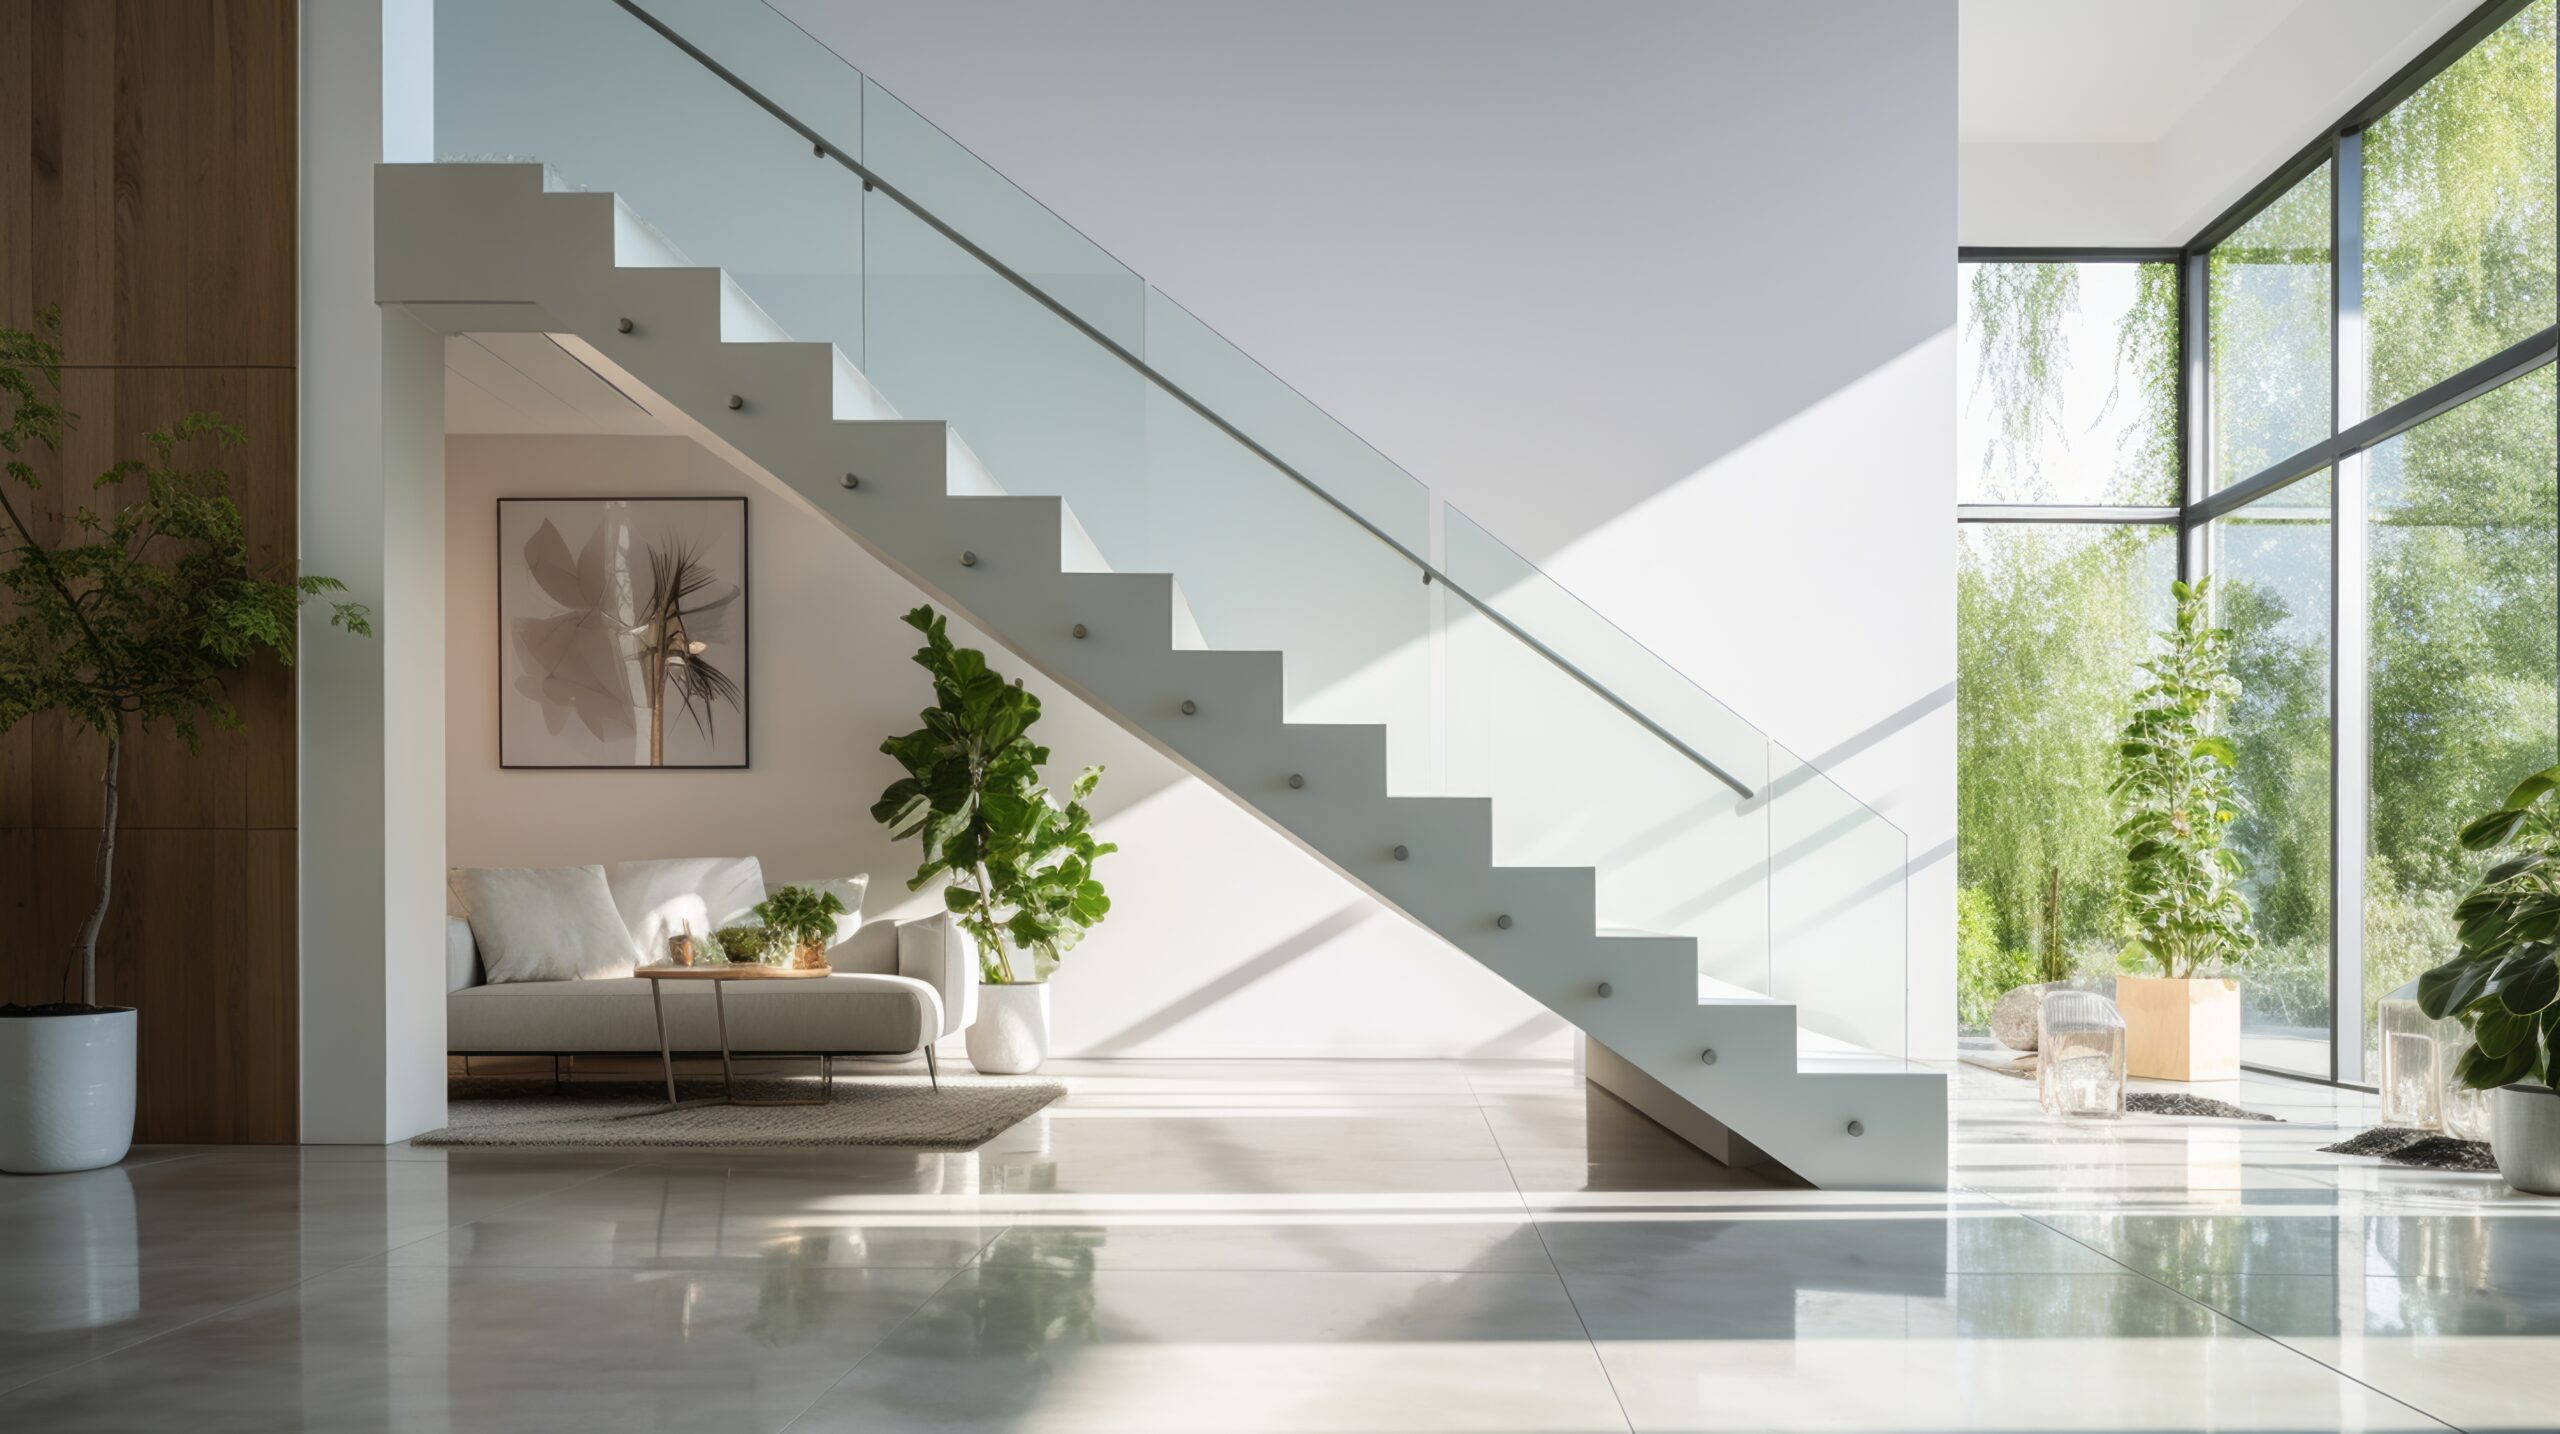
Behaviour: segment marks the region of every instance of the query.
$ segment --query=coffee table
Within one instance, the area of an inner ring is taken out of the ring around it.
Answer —
[[[747,963],[705,966],[652,965],[637,968],[632,974],[649,981],[670,1109],[679,1107],[662,997],[664,981],[711,981],[714,994],[721,1050],[725,1104],[745,1106],[818,1105],[827,1104],[832,1095],[832,1060],[820,1054],[822,1080],[820,1096],[813,1100],[779,1100],[739,1099],[735,1094],[733,1066],[726,1025],[724,989],[727,982],[746,981],[823,979],[832,973],[826,968],[789,968]]]

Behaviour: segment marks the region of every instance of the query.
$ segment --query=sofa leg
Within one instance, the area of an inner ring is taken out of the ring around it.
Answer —
[[[938,1061],[933,1045],[928,1044],[925,1048],[925,1055],[932,1089],[939,1092]]]

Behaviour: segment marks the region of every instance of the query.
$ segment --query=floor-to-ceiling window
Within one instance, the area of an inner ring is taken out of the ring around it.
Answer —
[[[1959,1020],[1976,1027],[1999,992],[2026,979],[2107,970],[2122,939],[2106,784],[2110,746],[2175,576],[2212,577],[2243,693],[2227,713],[2247,808],[2234,829],[2261,944],[2244,971],[2244,1058],[2268,1068],[2361,1083],[2369,1072],[2372,1004],[2450,950],[2450,906],[2478,869],[2451,836],[2466,817],[2560,755],[2560,402],[2555,390],[2554,0],[2497,0],[2191,242],[2173,251],[1967,251],[1960,266],[1962,401],[1959,513]]]

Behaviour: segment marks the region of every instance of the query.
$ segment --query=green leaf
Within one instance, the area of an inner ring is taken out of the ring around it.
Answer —
[[[2422,974],[2418,981],[2417,996],[2421,1010],[2431,1018],[2443,1019],[2464,1011],[2476,1000],[2500,962],[2498,957],[2465,957],[2438,966]]]
[[[2485,1048],[2475,1044],[2458,1062],[2455,1074],[2458,1081],[2469,1088],[2489,1090],[2515,1083],[2525,1077],[2534,1067],[2541,1053],[2533,1041],[2519,1043],[2503,1056],[2492,1056]]]
[[[2529,948],[2509,958],[2496,982],[2499,1002],[2508,1011],[2520,1016],[2531,1015],[2551,1006],[2560,996],[2560,966],[2547,948]]]
[[[2519,1043],[2538,1035],[2538,1022],[2532,1015],[2517,1015],[2502,1009],[2493,1009],[2485,1012],[2474,1022],[2473,1033],[2476,1044],[2494,1058],[2505,1058]]]

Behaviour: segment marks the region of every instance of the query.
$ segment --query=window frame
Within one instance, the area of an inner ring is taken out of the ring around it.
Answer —
[[[2363,132],[2526,8],[2532,0],[2487,0],[2181,245],[2163,248],[2092,246],[1959,246],[1957,263],[2174,263],[2177,267],[2178,391],[2174,398],[2182,466],[2177,507],[2123,507],[2062,504],[1956,504],[1957,523],[2173,524],[2179,528],[2178,573],[2187,582],[2211,575],[2211,524],[2305,478],[2331,473],[2330,742],[2329,1084],[2371,1089],[2363,1048],[2364,903],[2371,809],[2368,453],[2378,445],[2554,362],[2560,354],[2560,325],[2551,325],[2379,411],[2368,411],[2369,378],[2363,315]],[[2215,491],[2207,451],[2210,406],[2207,266],[2212,249],[2325,164],[2331,176],[2330,315],[2331,413],[2327,436]],[[2314,1081],[2293,1070],[2249,1064],[2252,1071]]]

